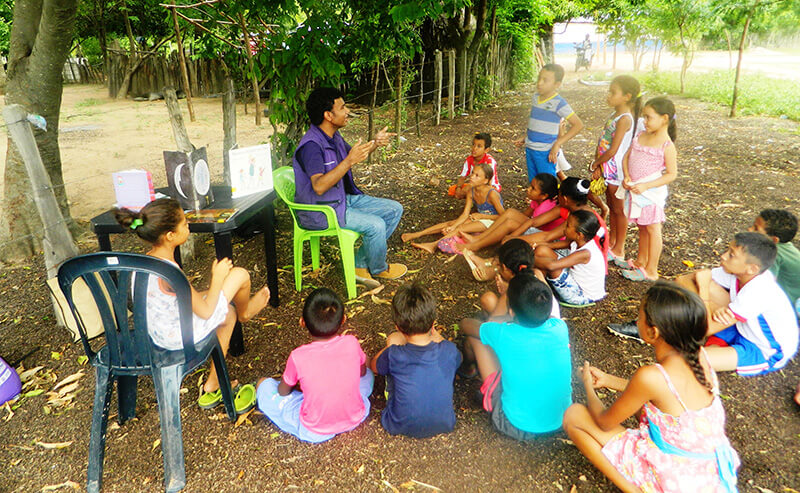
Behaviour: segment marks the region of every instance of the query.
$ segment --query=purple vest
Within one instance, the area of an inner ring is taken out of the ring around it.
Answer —
[[[330,171],[348,156],[349,150],[342,136],[337,131],[331,140],[318,126],[312,124],[297,146],[293,159],[293,166],[295,177],[295,203],[327,205],[333,208],[337,216],[340,227],[345,227],[346,193],[357,195],[362,193],[355,185],[351,170],[348,171],[342,179],[322,195],[318,195],[313,188],[306,167],[309,163],[301,163],[298,159],[299,155],[298,151],[308,143],[313,143],[319,146],[323,152],[323,162],[324,174]],[[325,216],[320,212],[298,211],[297,217],[303,228],[315,230],[327,229],[328,225]],[[320,169],[313,166],[314,170]]]

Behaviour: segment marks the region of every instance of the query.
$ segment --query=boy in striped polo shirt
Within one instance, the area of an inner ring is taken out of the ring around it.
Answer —
[[[519,146],[525,145],[528,176],[528,182],[537,174],[546,173],[556,176],[556,165],[558,153],[562,145],[583,129],[583,124],[564,98],[557,92],[563,80],[564,70],[559,64],[547,64],[541,68],[537,82],[537,91],[533,96],[533,103],[529,118],[526,138],[519,140],[515,143]],[[559,124],[563,118],[570,124],[570,129],[559,138]]]

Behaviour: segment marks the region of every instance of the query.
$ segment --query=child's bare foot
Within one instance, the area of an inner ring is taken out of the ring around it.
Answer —
[[[209,379],[208,381],[207,379],[202,388],[203,393],[215,392],[220,389],[219,382],[215,379],[214,383],[210,385]],[[238,380],[231,380],[231,389],[233,389],[240,384],[239,383]]]
[[[411,245],[417,248],[419,248],[428,252],[429,253],[434,253],[436,248],[437,242],[422,243],[418,243],[412,242]]]
[[[495,278],[497,272],[492,260],[482,258],[470,250],[464,250],[463,255],[468,264],[475,279],[479,281],[488,281]]]
[[[270,293],[268,287],[264,286],[255,293],[250,299],[244,311],[238,315],[238,322],[244,323],[248,321],[266,307],[267,304],[270,298]]]
[[[419,237],[420,236],[415,233],[404,233],[401,235],[401,239],[403,242],[407,242],[411,240],[415,239]]]

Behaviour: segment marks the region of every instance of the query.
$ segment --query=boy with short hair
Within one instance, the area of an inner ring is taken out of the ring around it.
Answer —
[[[312,341],[293,350],[288,358],[284,372],[280,381],[270,378],[263,378],[258,381],[257,400],[259,410],[283,431],[291,434],[304,441],[318,443],[332,438],[337,434],[354,429],[366,418],[370,409],[369,397],[373,386],[373,374],[366,367],[366,357],[354,335],[338,335],[346,319],[342,302],[337,294],[326,288],[318,288],[309,295],[304,305],[300,325],[309,331]]]
[[[558,64],[547,64],[541,68],[537,82],[537,91],[533,96],[533,103],[529,117],[526,138],[515,141],[518,146],[525,145],[528,176],[528,183],[536,174],[543,173],[556,174],[556,165],[559,151],[564,143],[568,141],[583,129],[583,124],[564,98],[558,94],[564,75],[564,69]],[[562,119],[566,120],[571,127],[568,131],[560,135],[559,128]]]
[[[476,363],[482,380],[483,408],[491,413],[492,424],[499,432],[519,440],[534,439],[538,434],[551,432],[560,428],[563,414],[571,404],[571,358],[567,327],[563,320],[550,317],[553,296],[550,288],[530,272],[522,272],[509,281],[507,292],[511,321],[491,321],[484,323],[474,319],[462,320],[461,327],[467,337],[465,344],[465,363]]]
[[[484,132],[474,134],[472,142],[471,153],[466,159],[462,168],[462,171],[455,185],[449,187],[448,194],[460,199],[464,199],[470,191],[471,186],[466,180],[471,174],[473,169],[476,164],[487,164],[491,166],[493,172],[493,176],[489,184],[499,192],[502,191],[497,172],[497,162],[488,152],[492,145],[491,134]]]
[[[683,286],[698,293],[708,309],[709,322],[708,335],[715,335],[709,339],[706,351],[711,366],[718,371],[736,371],[743,376],[755,376],[781,369],[798,350],[798,324],[793,307],[771,273],[766,271],[774,262],[777,251],[775,243],[763,234],[753,232],[737,233],[725,253],[721,257],[721,266],[710,270],[705,269],[679,277],[676,281]]]
[[[775,277],[778,284],[789,297],[792,304],[800,314],[800,307],[797,303],[800,296],[800,251],[791,243],[798,230],[798,220],[796,216],[787,210],[775,209],[766,209],[761,211],[749,231],[765,234],[777,244],[777,253],[775,261],[769,270]]]
[[[453,406],[453,382],[456,370],[461,362],[461,354],[453,343],[444,339],[434,327],[436,316],[436,302],[434,294],[417,282],[400,286],[392,300],[392,314],[397,330],[387,337],[387,346],[372,358],[371,367],[376,374],[386,375],[387,405],[381,416],[381,424],[392,435],[400,434],[418,438],[423,438],[453,431],[456,419]]]

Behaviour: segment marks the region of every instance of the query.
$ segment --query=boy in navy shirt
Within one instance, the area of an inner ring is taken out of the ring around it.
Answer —
[[[393,319],[399,332],[391,333],[387,339],[387,346],[371,359],[371,368],[377,374],[386,375],[387,405],[381,416],[381,424],[392,435],[400,434],[418,438],[422,438],[452,431],[456,420],[453,405],[453,382],[456,370],[461,362],[461,354],[453,343],[444,339],[434,327],[436,316],[436,301],[432,293],[420,283],[402,285],[397,291],[392,302]]]

